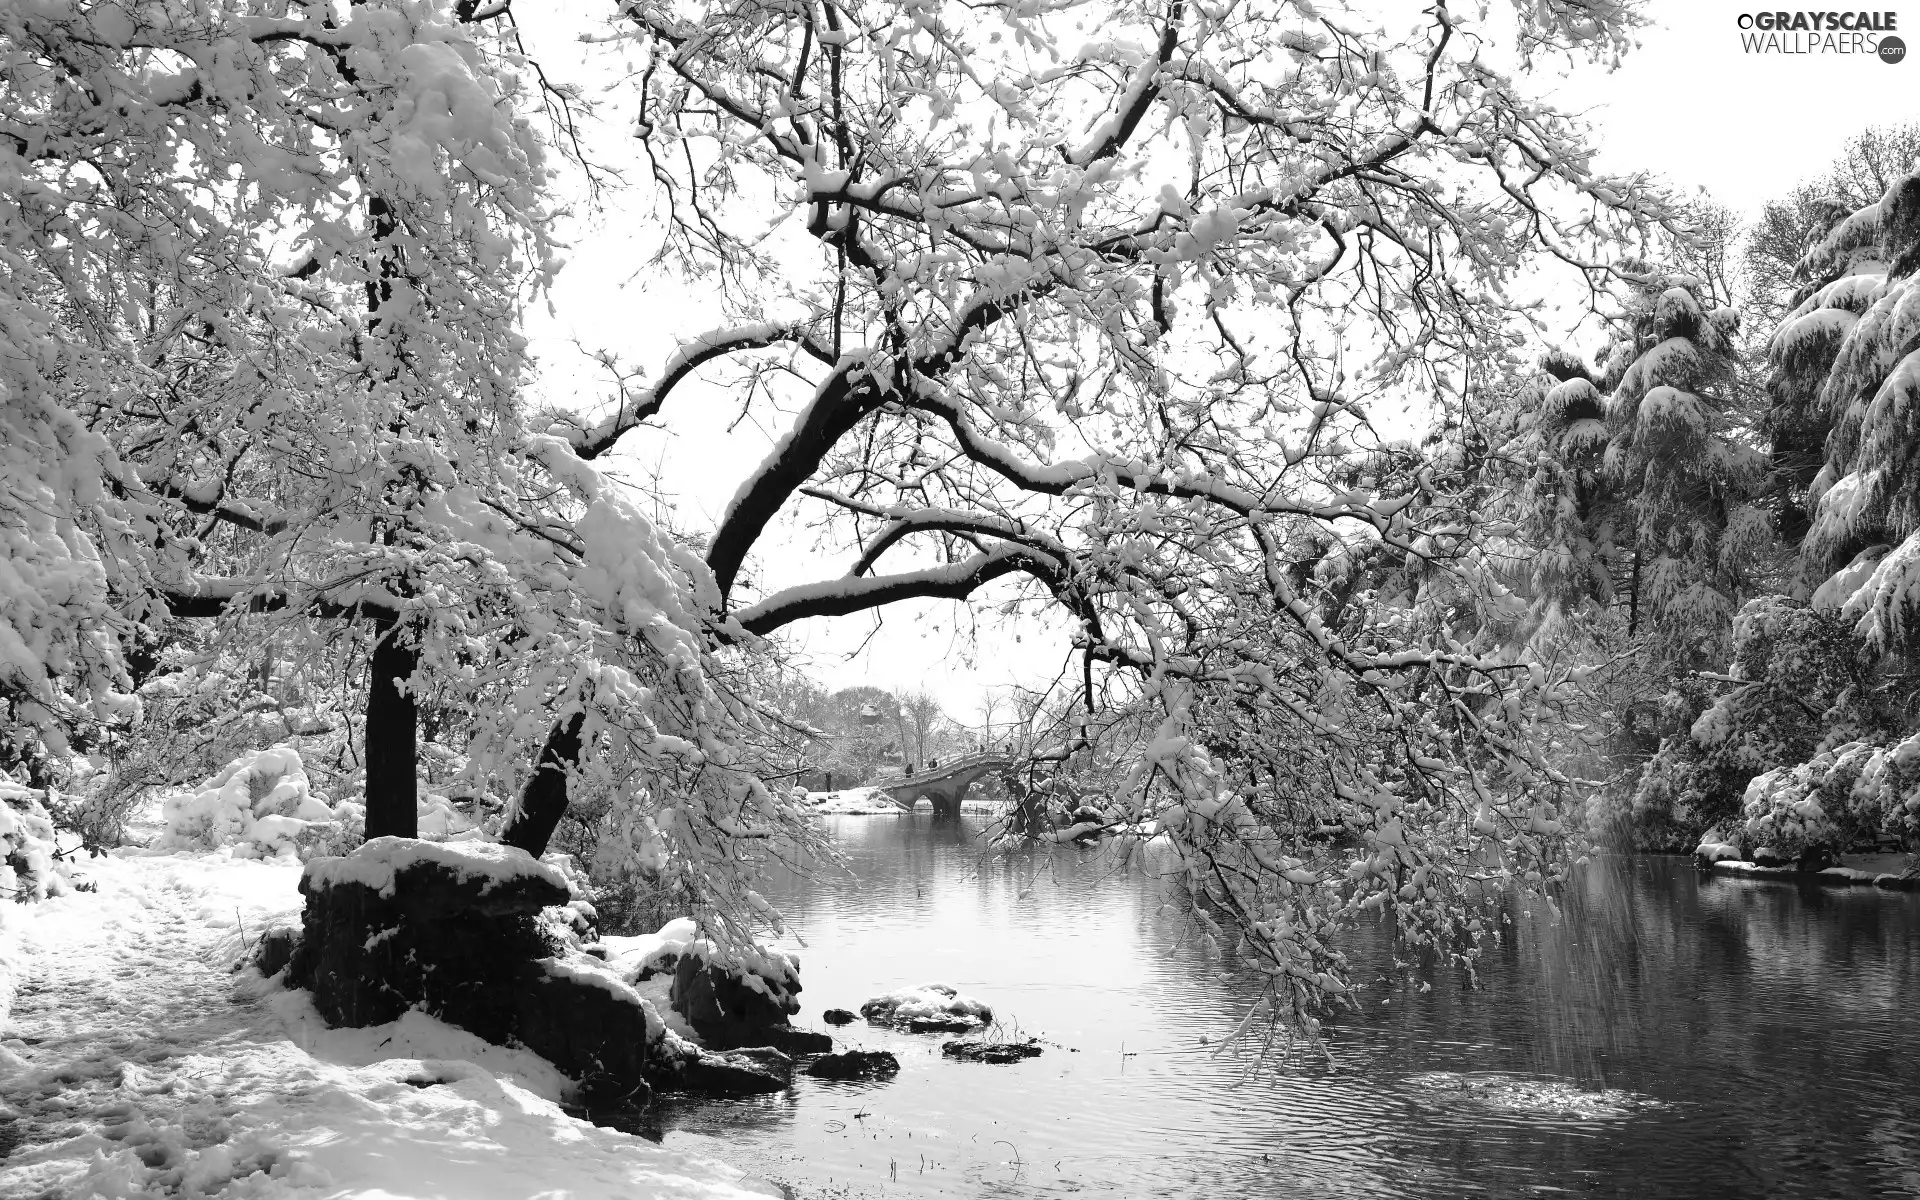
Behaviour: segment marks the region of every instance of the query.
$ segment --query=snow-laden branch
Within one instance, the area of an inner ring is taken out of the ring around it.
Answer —
[[[331,619],[362,619],[388,625],[400,619],[401,607],[388,595],[342,600],[338,593],[324,597],[301,594],[261,580],[220,578],[195,578],[182,586],[157,588],[154,594],[166,604],[170,616],[181,618],[218,618],[240,614],[297,611],[309,616]]]
[[[800,492],[848,510],[889,521],[865,546],[848,574],[851,578],[867,574],[884,552],[912,533],[938,531],[982,535],[1028,545],[1066,562],[1071,552],[1058,539],[1032,528],[1029,522],[1020,519],[943,507],[911,508],[903,506],[879,507],[823,488],[805,487]]]
[[[785,342],[805,342],[809,336],[807,326],[761,322],[714,329],[690,339],[678,348],[663,367],[659,380],[652,386],[624,396],[614,412],[589,426],[583,424],[570,415],[556,421],[549,432],[564,439],[581,459],[591,460],[611,449],[625,433],[657,414],[673,389],[706,363],[732,354],[764,348]]]
[[[1186,11],[1183,0],[1174,0],[1169,4],[1164,28],[1153,56],[1137,67],[1127,87],[1118,100],[1115,112],[1098,126],[1078,151],[1064,154],[1069,164],[1083,167],[1118,154],[1133,134],[1157,97],[1160,71],[1167,65],[1179,43],[1180,27]]]
[[[837,616],[866,611],[906,599],[929,598],[964,600],[983,585],[1012,573],[1025,573],[1057,585],[1064,573],[1063,562],[1023,546],[1004,544],[954,564],[885,576],[848,577],[786,588],[733,614],[745,631],[764,636],[794,622],[812,617]]]

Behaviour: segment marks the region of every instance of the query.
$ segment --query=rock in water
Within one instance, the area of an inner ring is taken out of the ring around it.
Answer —
[[[822,1018],[826,1023],[837,1026],[852,1023],[855,1019],[855,1014],[849,1010],[838,1008],[825,1010]]]
[[[893,1054],[883,1051],[852,1050],[839,1053],[824,1055],[814,1060],[807,1069],[807,1074],[815,1077],[837,1080],[865,1079],[893,1075],[899,1071],[899,1062]]]
[[[944,1056],[966,1061],[994,1064],[1008,1064],[1039,1056],[1043,1049],[1032,1041],[1024,1043],[999,1043],[959,1041],[949,1041],[942,1046]]]
[[[906,988],[866,1001],[859,1011],[869,1022],[906,1028],[919,1032],[949,1032],[969,1030],[992,1023],[992,1011],[981,1002],[961,995],[950,985],[935,983]]]
[[[920,1033],[969,1032],[978,1027],[978,1023],[966,1017],[956,1016],[913,1017],[905,1023],[909,1032]]]
[[[774,1049],[756,1048],[720,1053],[701,1050],[697,1056],[681,1063],[673,1080],[663,1086],[720,1097],[755,1095],[784,1090],[791,1085],[793,1063],[790,1057]]]
[[[761,1031],[770,1046],[794,1056],[830,1053],[835,1045],[830,1035],[781,1024]]]
[[[713,952],[707,943],[697,942],[677,960],[670,998],[672,1005],[708,1045],[720,1049],[774,1045],[790,1052],[809,1053],[832,1049],[827,1035],[792,1029],[788,1017],[800,1008],[797,964],[787,955],[762,965],[777,972],[778,979],[743,967],[725,967],[709,960]]]

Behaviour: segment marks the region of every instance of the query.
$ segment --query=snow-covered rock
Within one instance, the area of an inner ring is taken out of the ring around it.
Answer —
[[[633,936],[604,936],[599,943],[606,953],[606,961],[630,983],[642,982],[657,974],[671,973],[680,958],[698,938],[698,926],[692,918],[678,918],[667,923],[657,933]]]
[[[439,867],[463,886],[475,888],[477,900],[520,891],[514,884],[533,879],[558,893],[532,908],[564,903],[572,896],[569,881],[561,867],[536,859],[517,847],[482,841],[438,842],[389,836],[371,839],[347,856],[316,858],[307,864],[302,883],[303,891],[349,883],[365,885],[389,899],[395,895],[397,878],[426,864]]]
[[[987,1025],[994,1019],[991,1009],[977,1000],[960,994],[954,987],[941,983],[929,983],[898,990],[866,1001],[861,1007],[860,1014],[871,1022],[903,1027],[916,1032],[961,1031]]]

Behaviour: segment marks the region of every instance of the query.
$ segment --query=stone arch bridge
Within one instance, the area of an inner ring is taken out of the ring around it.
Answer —
[[[958,817],[962,800],[972,784],[1009,766],[1012,760],[1004,754],[985,752],[942,762],[936,767],[928,767],[911,776],[885,778],[863,785],[882,791],[903,808],[910,811],[923,796],[931,801],[936,816]]]

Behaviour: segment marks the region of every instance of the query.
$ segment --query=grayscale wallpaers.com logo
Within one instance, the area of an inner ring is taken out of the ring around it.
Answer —
[[[1896,34],[1898,12],[1775,11],[1739,14],[1737,21],[1744,52],[1751,54],[1807,55],[1819,54],[1874,55],[1888,64],[1904,61],[1906,45]]]

